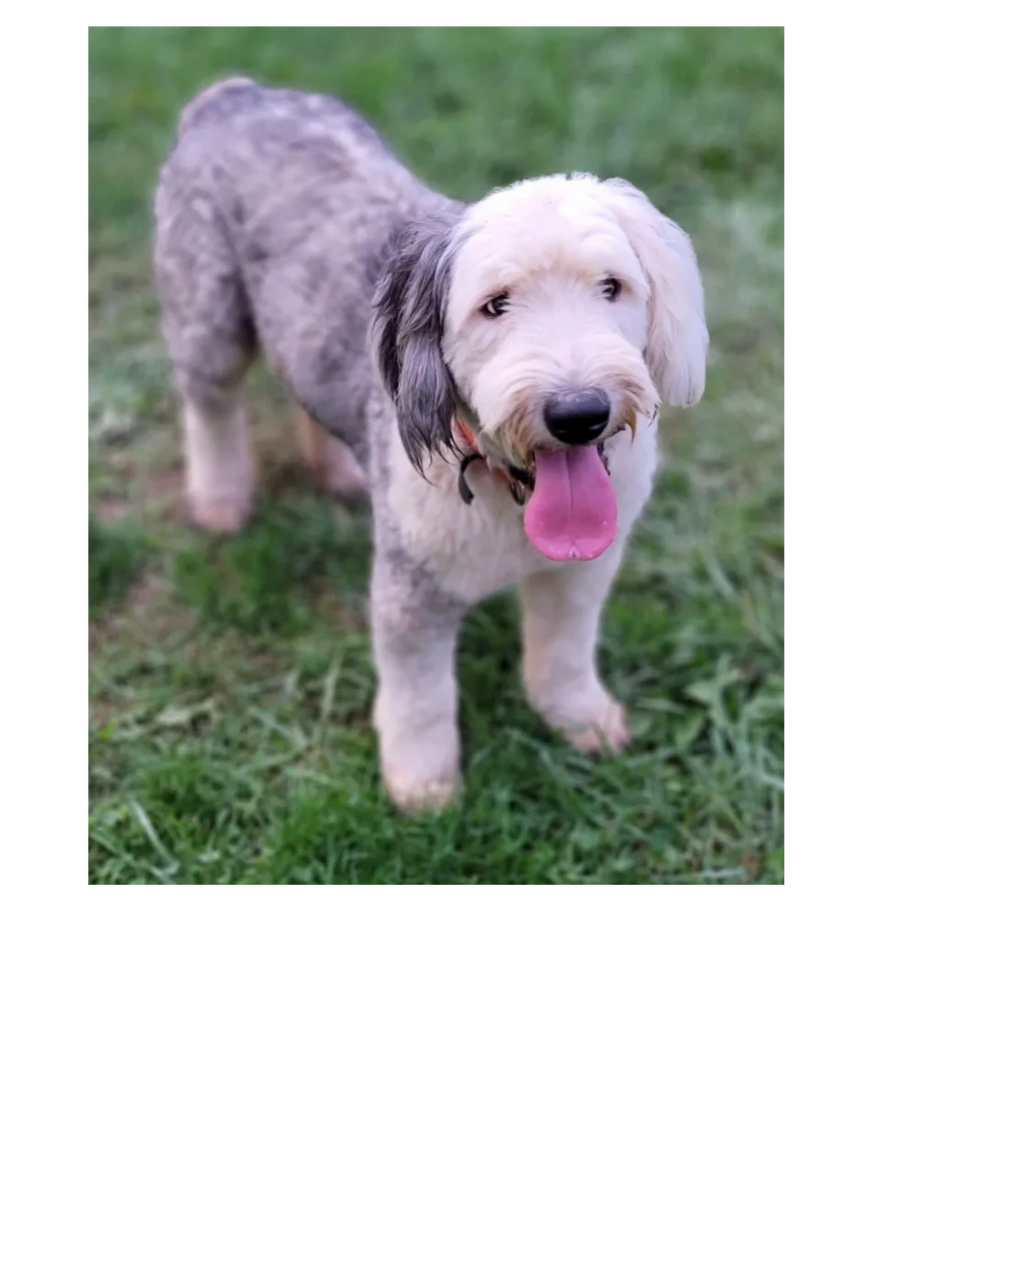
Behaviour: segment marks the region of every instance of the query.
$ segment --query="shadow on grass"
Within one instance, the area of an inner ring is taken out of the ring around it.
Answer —
[[[140,573],[151,550],[150,546],[136,526],[128,520],[103,524],[95,514],[90,513],[88,530],[89,562],[89,605],[90,619],[94,618],[126,594]]]
[[[326,584],[348,591],[364,592],[368,582],[370,539],[368,509],[336,506],[311,494],[288,492],[280,500],[262,504],[255,519],[236,537],[219,538],[193,533],[174,559],[174,580],[179,599],[194,610],[205,625],[254,633],[294,634],[312,626],[317,620],[315,596]]]

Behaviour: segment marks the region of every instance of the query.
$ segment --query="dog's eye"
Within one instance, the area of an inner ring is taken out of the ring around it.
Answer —
[[[614,302],[620,294],[622,289],[621,282],[614,278],[608,277],[602,283],[602,290],[603,294],[608,301]]]
[[[509,299],[507,294],[499,294],[489,300],[484,304],[480,310],[483,315],[491,319],[495,319],[504,313],[508,305]]]

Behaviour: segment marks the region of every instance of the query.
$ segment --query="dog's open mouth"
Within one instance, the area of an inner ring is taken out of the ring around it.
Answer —
[[[589,560],[599,556],[612,544],[617,528],[617,504],[601,443],[597,446],[581,446],[560,450],[535,449],[534,489],[525,510],[524,527],[530,542],[546,557],[554,561]]]

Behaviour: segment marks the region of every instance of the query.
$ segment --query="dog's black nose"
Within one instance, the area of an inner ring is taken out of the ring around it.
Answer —
[[[600,388],[587,388],[580,390],[562,392],[549,398],[544,405],[544,420],[551,434],[560,441],[572,445],[581,445],[595,440],[605,430],[610,414],[610,402],[606,393]]]

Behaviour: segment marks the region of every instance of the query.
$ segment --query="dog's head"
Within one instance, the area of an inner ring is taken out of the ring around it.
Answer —
[[[627,182],[581,175],[545,177],[501,189],[460,213],[423,219],[407,226],[392,253],[376,292],[372,336],[378,365],[396,406],[402,438],[412,462],[421,469],[425,455],[452,447],[452,419],[457,412],[474,428],[484,454],[533,472],[537,484],[526,515],[527,533],[542,553],[559,559],[599,554],[614,532],[613,494],[597,449],[616,432],[654,414],[659,401],[691,406],[703,395],[708,338],[700,277],[689,237]],[[605,521],[602,546],[580,539],[599,517]],[[564,502],[582,505],[576,514]]]

